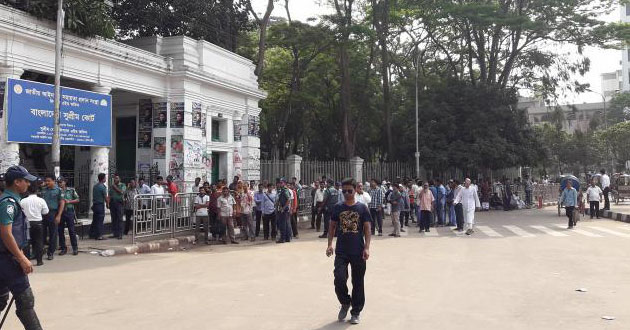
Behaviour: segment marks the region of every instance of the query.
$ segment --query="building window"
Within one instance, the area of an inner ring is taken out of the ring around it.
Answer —
[[[630,4],[626,4],[625,7],[626,16],[630,16]]]
[[[221,142],[220,135],[220,122],[216,120],[212,120],[211,133],[212,131],[212,141],[215,142]]]
[[[627,57],[629,61],[630,59],[630,48],[629,48],[625,51],[627,51]]]

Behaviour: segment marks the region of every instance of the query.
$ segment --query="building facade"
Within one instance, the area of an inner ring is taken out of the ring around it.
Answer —
[[[617,70],[617,71],[605,73],[601,73],[601,83],[602,89],[601,94],[605,97],[606,101],[610,101],[614,96],[614,95],[623,90],[624,81],[623,80],[623,70]]]
[[[62,154],[73,163],[74,169],[62,166],[62,170],[78,170],[83,166],[89,166],[90,182],[96,182],[97,174],[110,172],[109,166],[115,166],[118,172],[135,173],[151,167],[158,168],[161,175],[173,175],[183,189],[190,188],[197,177],[213,182],[239,175],[245,180],[258,180],[260,176],[260,142],[258,134],[259,101],[266,96],[259,88],[251,61],[205,41],[194,40],[186,37],[152,37],[122,43],[98,38],[87,39],[64,34],[62,86],[112,94],[112,147],[64,147]],[[0,81],[15,78],[51,83],[54,76],[55,23],[37,19],[11,8],[0,5]],[[49,147],[7,142],[7,120],[5,115],[0,130],[0,171],[5,171],[9,166],[19,163],[27,165],[48,164],[50,155],[44,149]]]
[[[584,132],[588,131],[591,127],[591,122],[595,119],[603,123],[604,114],[605,110],[603,101],[598,103],[590,103],[567,105],[558,106],[562,113],[562,126],[563,130],[569,133],[573,133],[577,131]],[[530,124],[535,125],[542,125],[553,122],[555,107],[550,107],[543,105],[535,105],[537,106],[523,107],[526,111],[527,117]]]

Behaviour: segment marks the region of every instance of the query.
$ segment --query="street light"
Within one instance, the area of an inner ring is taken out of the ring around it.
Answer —
[[[605,126],[604,126],[607,131],[608,127],[607,114],[606,105],[606,99],[604,94],[595,91],[587,87],[586,91],[594,93],[599,95],[602,97],[603,103],[604,122]],[[611,173],[615,173],[614,163],[614,159],[612,155],[611,156]],[[606,152],[608,153],[609,151],[608,144],[606,147]]]
[[[421,54],[423,53],[419,52],[416,59],[416,64],[415,87],[415,129],[416,147],[416,151],[414,155],[415,156],[416,172],[416,178],[420,178],[420,163],[419,140],[419,115],[418,86],[419,64]]]

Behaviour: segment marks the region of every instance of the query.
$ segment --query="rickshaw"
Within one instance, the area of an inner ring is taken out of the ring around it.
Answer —
[[[621,201],[625,201],[625,199],[630,199],[630,175],[626,174],[617,174],[613,176],[611,191],[612,197],[616,205]]]
[[[580,187],[580,180],[576,177],[572,175],[562,175],[560,178],[560,188],[558,198],[558,203],[557,207],[558,211],[558,216],[562,216],[561,209],[560,196],[561,198],[562,192],[566,187],[567,186],[567,182],[570,180],[572,184],[572,187],[579,191]]]

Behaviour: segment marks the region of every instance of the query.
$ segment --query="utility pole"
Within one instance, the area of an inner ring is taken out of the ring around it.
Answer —
[[[60,113],[61,91],[61,71],[62,49],[62,37],[64,22],[63,0],[58,0],[57,23],[56,37],[55,54],[55,82],[53,128],[52,151],[52,164],[54,168],[54,174],[55,178],[60,178]]]

